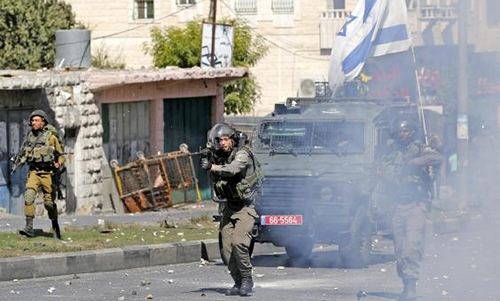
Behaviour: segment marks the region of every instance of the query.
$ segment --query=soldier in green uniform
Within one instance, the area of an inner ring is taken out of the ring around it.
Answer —
[[[387,154],[383,155],[380,160],[381,176],[377,192],[393,200],[392,217],[392,223],[395,252],[398,276],[402,279],[404,287],[399,300],[408,301],[416,299],[416,285],[419,278],[419,267],[424,253],[425,233],[425,228],[427,216],[427,208],[430,200],[431,182],[429,171],[429,166],[438,166],[442,161],[442,156],[436,151],[426,147],[417,139],[418,123],[407,115],[394,119],[392,126],[392,133],[394,140]]]
[[[36,110],[31,113],[29,118],[31,129],[26,138],[20,150],[17,160],[17,166],[27,164],[29,168],[25,194],[25,208],[26,224],[25,228],[19,231],[20,234],[29,237],[34,237],[33,222],[35,215],[35,200],[40,188],[43,193],[44,205],[52,222],[53,233],[55,238],[61,239],[60,228],[58,222],[58,213],[55,201],[55,188],[53,184],[52,177],[54,171],[62,166],[65,161],[61,144],[58,138],[50,127],[46,113],[41,110]]]
[[[222,245],[222,256],[227,265],[234,282],[234,286],[226,294],[245,296],[251,294],[254,284],[252,278],[252,267],[249,248],[252,240],[252,231],[255,221],[258,215],[254,207],[254,202],[259,193],[259,188],[263,178],[259,165],[246,143],[245,138],[241,139],[242,134],[225,123],[218,123],[210,129],[208,142],[214,150],[212,160],[205,158],[200,158],[200,166],[211,173],[212,189],[212,198],[218,202],[225,202],[219,231]]]

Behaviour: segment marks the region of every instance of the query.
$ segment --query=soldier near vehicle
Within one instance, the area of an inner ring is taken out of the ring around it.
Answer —
[[[220,224],[220,236],[221,255],[229,270],[235,286],[228,290],[227,295],[236,295],[245,296],[251,294],[254,284],[252,278],[252,266],[250,258],[250,246],[253,238],[252,233],[255,221],[258,216],[253,203],[259,194],[259,188],[263,179],[259,165],[247,144],[246,136],[224,123],[218,123],[212,127],[208,135],[208,145],[212,152],[209,156],[203,155],[200,159],[200,166],[204,169],[210,171],[212,186],[212,199],[222,204],[222,218]]]
[[[53,126],[49,124],[47,114],[41,110],[35,110],[30,114],[29,119],[31,129],[28,133],[19,152],[15,158],[12,173],[19,167],[25,164],[29,166],[29,170],[24,198],[25,202],[25,208],[26,224],[25,228],[19,231],[20,234],[29,237],[34,237],[33,223],[35,215],[35,202],[39,189],[43,192],[44,206],[52,223],[52,227],[54,238],[61,239],[61,234],[58,222],[58,215],[57,206],[55,202],[57,189],[54,184],[53,176],[63,167],[65,160],[61,143]]]
[[[381,176],[375,192],[388,198],[392,201],[392,223],[394,243],[398,276],[402,279],[404,287],[399,300],[407,301],[416,299],[416,285],[419,278],[419,269],[424,251],[426,215],[431,193],[432,182],[429,172],[430,166],[439,166],[442,162],[442,156],[436,151],[426,147],[418,138],[418,122],[409,116],[400,116],[393,121],[391,132],[394,140],[390,146],[388,152],[382,156],[379,163]]]

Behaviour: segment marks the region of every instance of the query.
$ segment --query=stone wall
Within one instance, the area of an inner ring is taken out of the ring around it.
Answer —
[[[70,186],[68,190],[68,204],[73,196],[77,199],[70,205],[76,207],[69,210],[81,215],[90,214],[102,204],[102,166],[104,153],[102,143],[103,130],[100,113],[94,97],[86,83],[82,83],[69,87],[57,87],[46,91],[51,108],[55,111],[55,118],[61,129],[65,132],[65,136],[68,179]]]

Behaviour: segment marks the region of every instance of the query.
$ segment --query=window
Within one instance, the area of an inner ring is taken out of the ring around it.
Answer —
[[[195,4],[197,2],[194,0],[176,0],[177,7],[178,6],[186,6]]]
[[[135,0],[135,13],[134,18],[137,19],[154,19],[154,0]]]
[[[328,9],[345,9],[345,0],[330,0]]]
[[[273,0],[272,3],[272,9],[274,13],[293,13],[294,11],[294,0]]]
[[[256,14],[257,12],[257,0],[236,0],[235,3],[235,9],[237,13],[242,14]]]
[[[260,125],[260,130],[258,136],[260,142],[256,143],[260,150],[271,150],[276,153],[316,153],[351,154],[358,154],[364,152],[364,126],[363,122],[349,121],[333,121],[319,120],[317,121],[273,121],[265,122]]]

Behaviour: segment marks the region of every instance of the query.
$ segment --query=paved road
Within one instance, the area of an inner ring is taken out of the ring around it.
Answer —
[[[111,272],[77,275],[75,280],[73,275],[36,279],[0,282],[0,300],[144,300],[148,295],[156,300],[232,300],[240,298],[223,296],[225,289],[231,286],[230,277],[219,260],[205,264],[195,263],[149,267]],[[401,288],[392,259],[392,246],[390,241],[380,240],[376,243],[373,255],[373,264],[363,269],[343,269],[336,250],[329,248],[317,249],[309,262],[297,263],[289,262],[283,253],[255,256],[253,260],[255,266],[254,273],[256,288],[254,295],[248,299],[269,300],[335,300],[346,301],[355,300],[372,301],[395,300]],[[448,234],[436,236],[429,240],[421,280],[418,287],[420,300],[431,301],[451,300],[456,301],[483,300],[500,300],[500,257],[498,257],[500,238],[497,232],[499,221],[486,221],[480,225],[487,227],[459,234]]]

